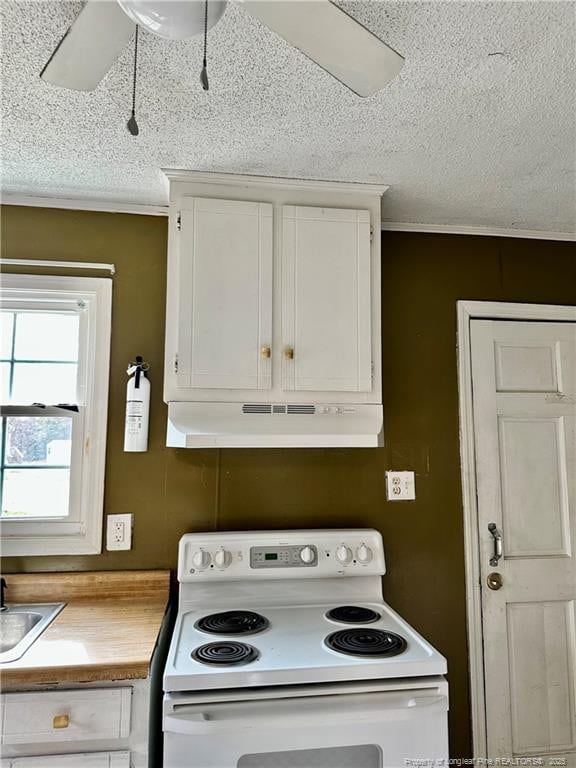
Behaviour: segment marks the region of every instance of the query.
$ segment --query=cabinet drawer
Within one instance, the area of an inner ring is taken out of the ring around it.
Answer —
[[[112,752],[84,753],[16,758],[0,762],[0,768],[130,768],[130,753],[126,751],[116,751]]]
[[[19,744],[48,743],[102,739],[115,739],[127,737],[130,731],[131,687],[119,688],[57,691],[6,694],[2,696],[2,744]]]
[[[13,758],[12,760],[0,761],[0,768],[130,768],[130,754],[127,750],[110,752],[90,753]]]

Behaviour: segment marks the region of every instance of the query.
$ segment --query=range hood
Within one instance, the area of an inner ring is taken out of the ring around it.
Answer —
[[[382,444],[383,410],[381,404],[356,404],[243,403],[169,402],[168,407],[167,447],[197,448],[220,447],[259,447],[270,448],[293,447],[377,447]]]

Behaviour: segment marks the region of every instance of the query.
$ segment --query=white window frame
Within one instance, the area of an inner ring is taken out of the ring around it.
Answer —
[[[2,406],[2,415],[22,416],[40,414],[47,416],[73,415],[73,446],[69,516],[65,519],[33,518],[3,519],[0,523],[2,556],[21,556],[98,554],[102,549],[102,534],[111,329],[112,281],[108,278],[90,278],[9,274],[1,276],[0,301],[3,309],[57,309],[80,312],[79,360],[78,369],[78,415],[55,408],[38,409],[33,406]]]

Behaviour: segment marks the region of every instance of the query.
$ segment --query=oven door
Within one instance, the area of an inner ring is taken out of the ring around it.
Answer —
[[[164,729],[165,768],[406,768],[412,765],[442,765],[448,758],[447,720],[448,700],[443,690],[419,689],[304,697],[190,704],[165,700]]]

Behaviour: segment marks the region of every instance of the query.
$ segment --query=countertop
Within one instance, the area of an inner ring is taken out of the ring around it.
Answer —
[[[66,606],[20,659],[0,665],[2,690],[10,690],[24,686],[147,678],[151,659],[169,599],[170,571],[117,571],[113,572],[18,574],[4,574],[8,585],[6,603],[30,603],[65,602]]]

